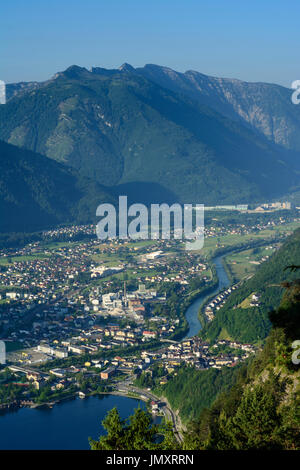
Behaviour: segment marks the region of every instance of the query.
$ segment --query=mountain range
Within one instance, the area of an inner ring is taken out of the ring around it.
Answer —
[[[100,188],[102,193],[113,197],[119,194],[128,194],[130,200],[137,202],[168,202],[222,204],[259,202],[279,197],[298,190],[300,186],[300,108],[291,103],[291,91],[281,86],[263,83],[249,83],[236,80],[211,77],[192,71],[180,73],[166,67],[147,65],[142,68],[134,68],[128,64],[111,70],[95,67],[90,70],[74,65],[44,82],[24,82],[7,85],[7,105],[0,105],[0,140],[33,152],[61,164],[60,169],[72,168],[78,178],[87,178]],[[1,160],[7,156],[1,152]]]
[[[167,67],[149,64],[144,67],[137,69],[138,73],[160,85],[175,92],[184,94],[200,103],[208,106],[230,119],[240,122],[264,136],[272,142],[292,150],[300,151],[300,107],[293,104],[291,100],[292,90],[275,84],[265,83],[251,83],[239,80],[213,77],[194,71],[188,71],[184,73],[177,72]]]

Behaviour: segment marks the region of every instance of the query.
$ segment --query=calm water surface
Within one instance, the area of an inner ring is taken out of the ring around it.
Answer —
[[[0,449],[15,450],[13,449],[41,450],[46,449],[71,450],[76,449],[80,450],[89,449],[88,436],[97,439],[100,435],[105,433],[101,423],[107,412],[116,405],[122,418],[126,418],[133,413],[134,409],[139,406],[145,410],[145,404],[141,401],[125,397],[112,395],[101,395],[82,399],[77,398],[72,400],[59,403],[51,409],[47,408],[38,408],[34,409],[26,408],[22,408],[15,411],[10,411],[0,415]]]

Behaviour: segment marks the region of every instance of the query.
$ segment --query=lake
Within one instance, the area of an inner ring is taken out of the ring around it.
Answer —
[[[145,409],[145,403],[135,399],[113,395],[101,395],[82,399],[78,398],[56,404],[52,409],[46,407],[33,409],[27,408],[22,408],[15,411],[10,411],[0,415],[0,449],[13,450],[76,450],[90,449],[88,438],[98,439],[99,435],[105,433],[101,423],[108,411],[116,406],[122,418],[128,418],[138,406]]]

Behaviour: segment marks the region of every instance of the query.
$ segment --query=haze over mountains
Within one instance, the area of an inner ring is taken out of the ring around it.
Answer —
[[[291,90],[277,85],[215,78],[191,71],[180,73],[165,67],[150,65],[136,69],[125,63],[120,69],[109,70],[98,67],[89,70],[74,65],[43,83],[33,82],[7,85],[7,104],[0,107],[0,139],[12,144],[41,154],[66,166],[74,168],[77,175],[90,178],[109,188],[108,194],[128,194],[131,200],[138,202],[180,202],[218,204],[258,202],[271,199],[299,189],[300,183],[300,108],[291,103]]]
[[[113,197],[100,184],[82,177],[74,170],[67,167],[44,156],[25,149],[21,149],[0,140],[0,228],[0,232],[8,232],[13,231],[22,232],[38,230],[62,223],[83,223],[90,222],[95,215],[95,208],[101,201],[114,202]]]

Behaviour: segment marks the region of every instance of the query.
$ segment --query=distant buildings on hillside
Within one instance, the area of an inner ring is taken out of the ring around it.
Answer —
[[[212,211],[223,210],[227,211],[254,212],[262,212],[278,210],[291,210],[291,202],[285,201],[283,202],[277,202],[263,203],[256,207],[252,206],[252,209],[249,209],[249,205],[246,204],[230,205],[205,206],[204,209],[207,211]]]
[[[241,211],[247,211],[248,209],[248,205],[242,204],[244,205],[224,205],[210,206],[206,206],[203,208],[207,211],[218,210]]]
[[[111,266],[100,265],[102,266],[92,267],[91,272],[91,278],[94,278],[107,276],[111,274],[113,274],[117,272],[121,272],[124,268],[123,264],[115,267]]]
[[[254,209],[256,213],[257,212],[264,212],[270,210],[281,210],[285,209],[286,210],[290,210],[291,208],[291,203],[287,201],[283,202],[279,202],[267,203],[262,204]]]

